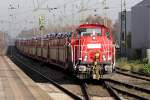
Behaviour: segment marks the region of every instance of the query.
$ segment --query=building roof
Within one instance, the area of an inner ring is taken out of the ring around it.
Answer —
[[[140,2],[139,3],[132,7],[132,9],[139,7],[143,7],[150,6],[150,0],[144,0]]]

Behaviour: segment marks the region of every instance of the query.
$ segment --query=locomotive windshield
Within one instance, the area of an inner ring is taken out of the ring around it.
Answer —
[[[79,34],[82,36],[94,36],[92,35],[97,36],[101,36],[101,29],[99,28],[82,28],[79,30]]]

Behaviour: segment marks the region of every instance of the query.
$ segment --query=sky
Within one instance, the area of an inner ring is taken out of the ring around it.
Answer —
[[[46,24],[47,25],[53,25],[53,26],[57,25],[61,23],[61,25],[70,23],[74,23],[74,24],[78,23],[78,22],[80,18],[84,18],[89,15],[94,15],[94,14],[102,16],[104,16],[104,12],[102,2],[104,0],[1,0],[0,7],[0,30],[8,33],[12,35],[10,36],[14,36],[23,30],[28,30],[34,27],[38,27],[38,19],[41,15],[45,16]],[[122,0],[107,0],[107,5],[110,9],[107,10],[107,17],[111,18],[113,21],[114,23],[118,18],[118,13],[120,10],[120,1]],[[128,10],[130,10],[130,8],[141,1],[143,0],[126,0],[127,11]],[[36,9],[39,8],[58,8],[55,10],[51,10],[51,11],[46,9],[42,10],[43,9]],[[79,12],[82,7],[85,10],[80,13]],[[16,9],[9,9],[13,7]],[[81,2],[82,4],[84,6],[81,6]],[[94,11],[96,8],[96,12]]]

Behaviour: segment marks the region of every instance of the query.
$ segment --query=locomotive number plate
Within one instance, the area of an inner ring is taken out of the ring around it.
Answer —
[[[101,44],[88,44],[87,47],[90,48],[101,48]]]

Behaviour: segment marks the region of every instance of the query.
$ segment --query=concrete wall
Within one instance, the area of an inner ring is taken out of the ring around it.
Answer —
[[[148,12],[148,23],[149,23],[147,27],[148,27],[148,45],[147,43],[149,49],[150,47],[150,0],[148,0],[148,4],[147,8]]]
[[[132,30],[132,36],[131,40],[132,38],[131,44],[133,49],[138,49],[143,48],[147,49],[145,48],[150,48],[150,32],[149,28],[150,20],[150,10],[146,5],[150,4],[149,0],[145,0],[143,1],[132,8],[132,26],[131,24]]]
[[[132,41],[131,42],[133,50],[134,49],[140,49],[142,51],[142,55],[143,59],[145,57],[149,58],[149,64],[150,62],[150,0],[143,0],[143,1],[133,7],[132,8],[132,23],[131,27],[132,31],[132,39],[131,37]]]
[[[149,64],[150,62],[150,49],[145,50],[147,51],[146,53],[147,55],[148,60],[149,58]]]

